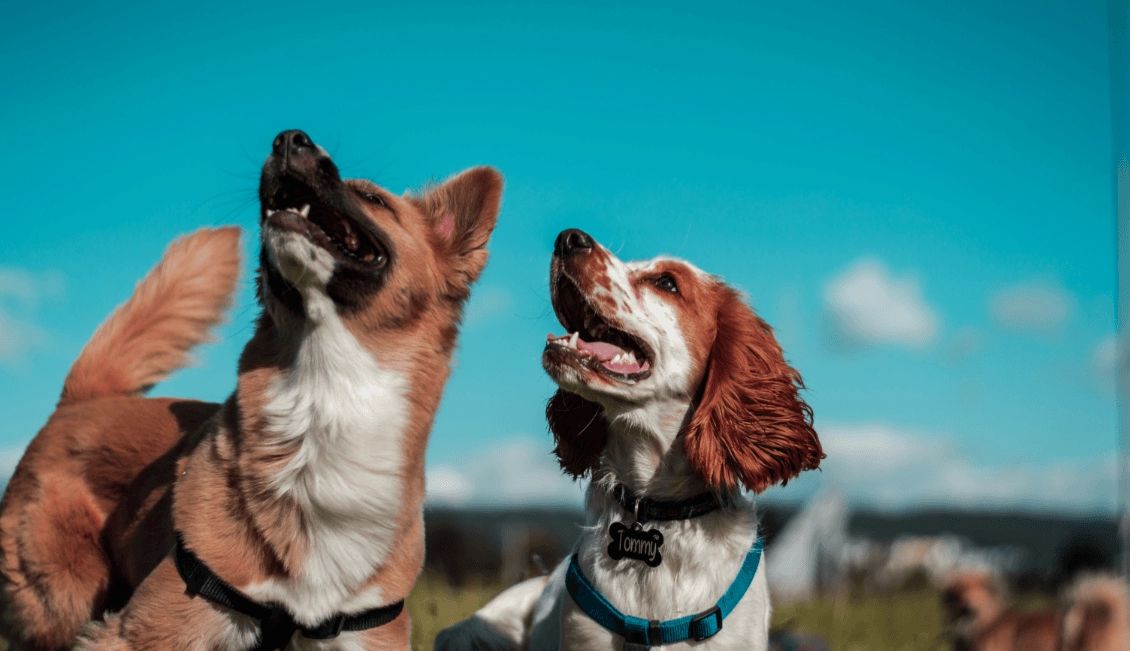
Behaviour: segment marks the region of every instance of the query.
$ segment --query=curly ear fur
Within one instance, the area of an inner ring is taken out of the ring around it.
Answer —
[[[769,325],[753,313],[736,292],[727,288],[718,309],[715,338],[710,352],[701,395],[685,434],[685,452],[691,464],[714,490],[730,490],[742,485],[757,493],[776,483],[785,483],[804,470],[817,468],[824,455],[812,422],[812,409],[798,396],[803,383],[799,373],[788,365]]]
[[[600,406],[573,393],[558,389],[548,402],[546,409],[546,415],[549,427],[554,436],[556,444],[554,451],[563,470],[575,478],[581,477],[588,473],[596,463],[606,444],[608,436],[607,425]]]

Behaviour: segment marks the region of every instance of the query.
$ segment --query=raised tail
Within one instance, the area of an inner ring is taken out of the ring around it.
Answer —
[[[161,260],[137,286],[132,296],[103,322],[81,352],[65,380],[60,404],[108,396],[142,393],[188,362],[188,350],[208,339],[211,328],[219,322],[232,299],[240,274],[240,229],[233,227],[200,230],[176,240],[169,246]]]
[[[1067,592],[1067,608],[1064,615],[1062,637],[1064,651],[1130,651],[1130,598],[1125,581],[1118,577],[1106,575],[1094,575],[1081,578]]]

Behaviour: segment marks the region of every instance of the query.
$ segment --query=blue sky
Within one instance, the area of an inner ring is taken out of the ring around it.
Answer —
[[[548,304],[546,274],[553,236],[563,227],[582,227],[625,257],[682,256],[740,286],[778,331],[788,355],[804,375],[829,456],[826,469],[770,495],[794,500],[829,485],[861,504],[897,508],[933,503],[1106,511],[1113,509],[1116,437],[1112,383],[1115,275],[1106,4],[1062,1],[1033,3],[957,2],[928,7],[906,2],[732,4],[600,3],[343,3],[332,9],[285,2],[158,7],[158,3],[120,3],[117,7],[9,5],[1,22],[0,185],[7,204],[0,250],[0,456],[11,463],[50,412],[66,370],[89,334],[177,235],[205,225],[234,223],[254,229],[257,170],[276,131],[299,126],[328,148],[347,175],[368,177],[398,192],[484,162],[502,169],[508,183],[489,268],[476,289],[429,453],[433,500],[453,503],[569,501],[578,494],[554,469],[541,409],[552,388],[538,366],[545,333],[558,328]],[[235,360],[256,313],[249,275],[231,322],[198,361],[154,392],[221,400],[234,384]]]

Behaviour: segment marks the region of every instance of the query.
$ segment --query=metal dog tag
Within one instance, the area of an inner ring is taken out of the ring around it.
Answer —
[[[636,523],[629,527],[620,522],[613,522],[610,526],[609,531],[611,541],[607,549],[609,557],[614,560],[625,558],[642,561],[651,567],[658,567],[662,561],[662,557],[660,549],[663,543],[663,534],[655,529],[644,530],[640,524]]]

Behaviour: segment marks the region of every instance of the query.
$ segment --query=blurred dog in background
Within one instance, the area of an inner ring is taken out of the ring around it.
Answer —
[[[948,637],[955,651],[1130,651],[1130,599],[1124,582],[1117,577],[1096,575],[1082,576],[1066,591],[1063,605],[1059,608],[1025,611],[1010,606],[1006,588],[1001,578],[988,571],[963,571],[954,574],[946,583],[941,597]]]

